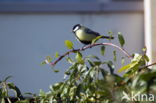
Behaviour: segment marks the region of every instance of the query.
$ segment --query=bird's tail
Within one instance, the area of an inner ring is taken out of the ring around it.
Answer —
[[[114,39],[114,37],[110,36],[103,36],[100,38],[109,39]]]

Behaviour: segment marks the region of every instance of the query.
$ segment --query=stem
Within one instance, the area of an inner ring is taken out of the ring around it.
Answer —
[[[78,52],[79,51],[83,51],[90,48],[101,45],[104,45],[111,46],[119,50],[123,53],[129,58],[131,58],[129,59],[133,58],[127,51],[120,47],[112,43],[94,43],[96,44],[91,44],[83,47],[79,49],[74,49],[69,51],[65,53],[61,56],[55,61],[50,63],[53,67],[54,66],[61,60],[66,56],[70,54],[71,53]]]
[[[11,101],[8,96],[7,99],[8,103],[11,103]]]
[[[12,103],[11,102],[8,96],[8,91],[6,82],[3,82],[2,84],[7,95],[6,100],[7,98],[8,103]]]
[[[156,65],[156,62],[145,66],[139,69],[146,68],[147,68],[151,66]]]

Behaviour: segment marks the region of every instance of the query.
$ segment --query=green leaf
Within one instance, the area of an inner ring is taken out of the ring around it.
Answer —
[[[121,64],[124,64],[125,62],[125,58],[124,57],[120,58],[122,59],[121,62]]]
[[[75,62],[69,57],[68,57],[65,59],[69,62],[67,63],[73,64]]]
[[[5,83],[8,79],[12,78],[12,76],[7,76],[4,80]]]
[[[98,36],[94,39],[93,39],[91,44],[92,44],[96,43],[99,39],[103,37],[101,34],[100,36]]]
[[[29,92],[25,92],[27,93],[23,93],[29,96],[31,96],[35,97],[36,95],[36,94]]]
[[[49,56],[47,56],[45,60],[41,63],[41,65],[48,64],[51,62],[52,62],[52,58]]]
[[[41,62],[40,66],[41,64],[41,66],[47,64],[44,60],[43,62]]]
[[[74,98],[74,96],[76,92],[77,87],[75,86],[74,86],[70,88],[69,92],[70,100],[72,101]]]
[[[145,46],[143,49],[142,47],[142,51],[146,53],[147,49]]]
[[[89,74],[90,74],[91,78],[94,78],[96,71],[94,67],[92,67]]]
[[[118,39],[121,46],[124,47],[122,46],[126,43],[125,42],[124,38],[120,32],[118,34]]]
[[[131,63],[122,67],[117,71],[120,72],[121,72],[126,70],[132,68],[138,64],[138,61],[132,61]]]
[[[105,52],[105,46],[101,46],[101,55],[104,56]]]
[[[113,74],[115,67],[112,61],[108,61],[107,64],[108,68],[109,67],[111,75],[112,74]]]
[[[94,55],[90,55],[85,58],[92,58],[98,60],[100,60],[100,58]]]
[[[114,49],[113,53],[114,57],[114,61],[116,61],[116,51]]]
[[[109,40],[113,40],[111,39],[113,36],[113,32],[111,31],[109,31],[108,34],[110,36]]]
[[[54,83],[56,84],[52,85],[53,90],[56,91],[54,90],[59,90],[60,88],[64,83],[62,82],[58,82],[60,83]]]
[[[46,96],[46,93],[41,89],[40,88],[39,95],[40,96]]]
[[[18,103],[30,103],[30,101],[26,99],[27,100],[22,100],[15,102]]]
[[[77,86],[76,95],[79,95],[84,88],[83,89],[83,84],[80,84]]]
[[[88,60],[88,62],[92,68],[93,67],[96,65],[90,60]]]
[[[103,63],[100,61],[94,61],[94,64],[97,66],[99,66]]]
[[[113,35],[113,33],[114,32],[110,31],[108,33],[109,36]]]
[[[18,97],[22,99],[23,99],[23,97],[19,88],[12,83],[7,83],[7,86],[10,88],[8,89],[12,89],[15,93],[17,98]]]
[[[68,71],[67,70],[64,74],[66,75],[70,75],[71,73]]]
[[[0,103],[6,103],[4,98],[0,98]]]
[[[143,56],[143,58],[147,61],[145,62],[149,62],[150,61],[148,56],[146,55]]]
[[[147,82],[152,80],[152,79],[156,77],[156,72],[149,72],[151,73],[146,73],[141,75],[140,78],[141,79]]]
[[[75,58],[79,63],[84,63],[82,55],[80,52],[77,52]]]
[[[60,71],[56,69],[55,70],[54,68],[54,72],[57,73]]]
[[[55,58],[58,58],[59,57],[59,53],[57,51],[55,54]]]
[[[105,77],[107,74],[107,73],[104,69],[100,68],[101,73],[103,77],[104,79]]]
[[[65,42],[65,46],[69,49],[73,49],[73,44],[70,40],[66,40]]]
[[[141,59],[142,57],[143,56],[137,53],[136,53],[132,55],[134,55],[134,56],[132,60],[131,59],[132,63],[134,61],[138,61],[138,63]]]
[[[130,68],[131,64],[127,64],[129,65],[126,65],[122,67],[117,71],[120,72],[121,72],[126,70]]]

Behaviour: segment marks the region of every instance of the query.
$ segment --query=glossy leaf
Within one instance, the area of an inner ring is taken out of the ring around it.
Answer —
[[[122,46],[126,43],[125,42],[124,38],[120,32],[118,34],[118,39],[121,46],[124,47]]]
[[[42,61],[44,62],[41,62],[40,66],[41,64],[41,66],[47,64],[46,61]]]
[[[113,33],[114,32],[110,31],[108,33],[109,36],[113,35]]]
[[[112,74],[113,74],[115,67],[112,61],[108,61],[107,64],[108,68],[109,67],[111,75]]]
[[[83,63],[84,62],[83,59],[82,54],[79,52],[77,52],[75,58],[79,63]]]
[[[46,93],[41,89],[40,88],[39,95],[40,96],[46,96]]]
[[[45,60],[41,63],[41,65],[48,64],[52,62],[52,58],[49,56],[47,56]]]
[[[15,92],[16,96],[17,97],[23,99],[23,97],[19,88],[12,83],[8,83],[7,86],[8,84],[9,89],[11,89]]]
[[[156,77],[156,72],[149,72],[151,73],[146,73],[141,75],[140,78],[141,79],[145,81],[150,81],[154,78]]]
[[[98,36],[94,39],[92,40],[92,44],[96,43],[99,39],[103,37],[101,34],[100,36]]]
[[[145,53],[147,52],[147,48],[145,47],[141,49],[143,50],[142,51]]]
[[[88,62],[92,68],[93,67],[96,65],[90,60],[88,60]]]
[[[5,98],[0,98],[0,103],[6,103],[5,100]]]
[[[109,40],[113,40],[111,39],[113,36],[113,32],[111,31],[109,31],[108,34],[110,36]]]
[[[121,72],[126,70],[130,68],[131,66],[131,64],[127,64],[129,65],[126,65],[122,67],[117,71],[120,72]]]
[[[115,50],[114,52],[113,50],[114,60],[115,62],[116,60],[116,55],[117,55]]]
[[[133,61],[133,62],[120,68],[118,71],[119,72],[121,72],[129,69],[134,67],[134,66],[138,64],[138,62],[137,61]]]
[[[54,68],[54,72],[57,73],[60,71],[56,69],[55,70]]]
[[[100,61],[95,61],[93,63],[97,66],[99,66],[103,63]]]
[[[73,44],[70,40],[66,40],[65,42],[65,46],[69,49],[73,49]]]
[[[100,70],[103,77],[104,77],[104,79],[107,74],[107,72],[103,69],[101,68]]]
[[[67,63],[73,64],[75,62],[69,57],[68,57],[65,59],[69,62]]]
[[[145,62],[149,62],[150,61],[148,56],[146,55],[143,56],[143,58],[147,61]]]
[[[55,58],[58,58],[59,57],[59,53],[57,51],[55,54]]]
[[[90,55],[85,58],[87,58],[91,59],[92,58],[98,60],[100,60],[100,58],[94,55]]]
[[[125,62],[125,58],[123,56],[121,59],[121,64],[123,65]]]
[[[11,78],[12,78],[12,76],[8,76],[4,79],[4,83],[5,82]]]
[[[105,46],[101,46],[101,55],[104,56],[105,52]]]
[[[18,103],[30,103],[30,101],[26,99],[27,100],[22,100],[15,102]]]

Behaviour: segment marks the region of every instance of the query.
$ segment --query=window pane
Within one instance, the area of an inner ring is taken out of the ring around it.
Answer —
[[[97,1],[95,0],[0,0],[0,2],[72,2],[79,1],[83,2],[88,1]]]

